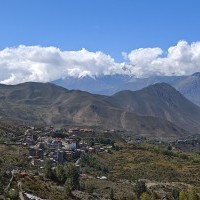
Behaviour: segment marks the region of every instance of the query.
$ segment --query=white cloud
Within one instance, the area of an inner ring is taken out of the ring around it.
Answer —
[[[185,75],[200,71],[200,42],[189,44],[185,41],[180,41],[177,45],[169,48],[167,52],[165,52],[160,48],[142,48],[134,50],[129,53],[123,53],[125,61],[121,63],[116,62],[112,57],[101,52],[90,52],[85,49],[78,51],[62,51],[55,47],[25,46],[22,45],[15,48],[6,48],[0,51],[0,83],[9,84],[13,84],[30,81],[46,82],[69,76],[74,76],[79,77],[88,75],[93,76],[113,74],[130,74],[139,77],[147,77],[153,75]]]
[[[123,64],[119,63],[115,63],[114,59],[107,55],[101,52],[90,52],[84,49],[77,51],[61,51],[60,49],[53,47],[27,46],[22,45],[16,48],[7,48],[1,51],[0,52],[0,83],[9,84],[14,84],[23,82],[32,81],[46,82],[51,81],[68,76],[74,76],[78,77],[88,75],[93,76],[97,76],[101,74],[106,74],[119,73],[123,72],[122,68]]]
[[[198,71],[200,71],[200,42],[196,42],[189,45],[186,41],[179,41],[177,45],[170,47],[165,54],[162,49],[158,48],[147,48],[134,50],[127,54],[123,54],[126,59],[128,59],[132,67],[131,69],[131,73],[139,77],[141,76],[145,76],[147,77],[151,75],[188,75]]]

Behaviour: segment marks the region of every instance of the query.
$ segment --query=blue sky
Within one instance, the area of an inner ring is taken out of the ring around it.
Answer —
[[[21,44],[28,45],[38,45],[47,46],[52,45],[60,48],[63,50],[77,50],[85,48],[91,51],[100,50],[111,55],[116,58],[120,58],[123,51],[127,52],[133,49],[143,47],[160,47],[166,49],[170,46],[175,44],[180,40],[185,40],[189,42],[198,41],[200,36],[200,11],[199,13],[200,4],[200,0],[108,0],[0,0],[0,48],[2,49],[6,47],[17,46]]]
[[[37,81],[44,82],[51,81],[69,76],[81,77],[86,75],[93,76],[112,74],[129,74],[139,77],[148,77],[154,75],[188,75],[200,70],[200,1],[198,0],[0,0],[0,83],[8,84],[12,84],[30,81]]]

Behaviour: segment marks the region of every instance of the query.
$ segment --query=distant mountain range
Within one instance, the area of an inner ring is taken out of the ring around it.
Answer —
[[[89,126],[107,129],[119,129],[128,131],[132,133],[155,138],[165,139],[181,137],[192,134],[196,134],[200,132],[200,108],[188,100],[171,86],[165,83],[152,85],[136,92],[130,91],[122,91],[110,96],[92,94],[78,90],[69,90],[51,83],[25,83],[12,86],[4,85],[0,85],[0,115],[1,119],[18,121],[27,124],[66,126]]]
[[[135,91],[156,83],[167,83],[171,85],[183,94],[183,95],[194,103],[200,106],[200,71],[194,74],[189,76],[155,76],[147,78],[135,78],[130,76],[122,75],[111,75],[95,77],[93,78],[88,76],[79,78],[70,77],[63,79],[56,80],[54,83],[63,87],[70,89],[78,89],[96,94],[109,95],[113,95],[113,94],[122,90],[128,90]]]
[[[172,86],[173,86],[179,91],[187,98],[193,102],[194,103],[200,106],[200,72],[198,72],[194,74],[193,75],[184,77],[179,80],[172,82]]]

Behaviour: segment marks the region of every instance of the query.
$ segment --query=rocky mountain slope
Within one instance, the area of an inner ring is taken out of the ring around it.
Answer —
[[[178,137],[194,133],[200,132],[200,108],[196,106],[186,99],[172,87],[166,84],[159,84],[148,87],[138,92],[124,91],[116,94],[110,97],[101,95],[96,95],[77,90],[68,90],[50,83],[25,83],[13,86],[0,85],[0,117],[4,119],[10,119],[29,124],[38,124],[42,125],[49,124],[53,124],[57,126],[73,125],[82,126],[88,126],[121,129],[130,131],[136,134],[155,137]]]
[[[122,91],[114,95],[109,98],[109,102],[112,102],[112,106],[113,105],[126,111],[132,112],[138,115],[143,116],[149,116],[158,117],[169,121],[176,124],[181,127],[187,130],[194,132],[199,132],[200,122],[200,108],[188,100],[181,94],[168,84],[162,83],[160,84],[155,84],[138,91],[133,92],[131,91]]]

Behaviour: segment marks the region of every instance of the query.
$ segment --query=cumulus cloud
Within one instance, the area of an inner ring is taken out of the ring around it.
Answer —
[[[87,75],[93,77],[101,75],[118,74],[127,74],[139,77],[146,77],[154,75],[185,75],[200,71],[200,42],[189,44],[185,41],[179,41],[176,45],[171,47],[165,52],[160,48],[144,48],[136,49],[128,53],[123,53],[124,61],[120,63],[115,61],[111,56],[99,51],[97,52],[91,52],[84,49],[77,51],[62,51],[58,48],[54,47],[26,46],[22,45],[14,48],[6,48],[0,51],[0,83],[9,84],[13,84],[30,81],[46,82],[70,76],[79,77],[85,76]]]
[[[196,42],[189,45],[186,41],[179,41],[176,46],[170,47],[166,53],[161,48],[142,48],[134,50],[129,53],[124,53],[124,58],[128,60],[131,64],[131,70],[130,68],[131,73],[139,77],[143,76],[147,77],[153,75],[164,75],[168,76],[173,75],[188,75],[198,71],[200,71],[200,42]]]
[[[123,73],[123,63],[116,63],[112,57],[101,52],[90,52],[85,49],[78,51],[61,51],[60,49],[53,47],[27,46],[22,45],[16,48],[7,48],[1,51],[0,52],[0,83],[9,84],[14,84],[23,82],[32,81],[46,82],[51,81],[69,76],[73,76],[78,77],[89,75],[90,76],[97,76],[103,74]]]

